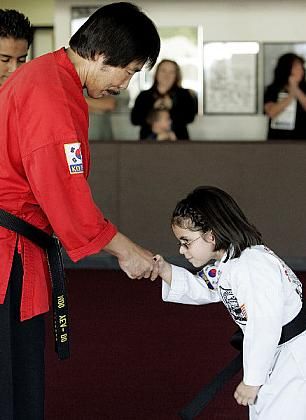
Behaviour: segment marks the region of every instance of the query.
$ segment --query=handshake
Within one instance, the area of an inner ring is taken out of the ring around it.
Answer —
[[[159,255],[154,255],[149,251],[141,247],[119,232],[118,232],[109,243],[105,246],[104,250],[110,254],[116,256],[120,267],[129,277],[134,279],[149,278],[153,281],[159,276],[170,285],[171,284],[172,272],[171,265],[163,259],[163,257]]]
[[[136,279],[144,278],[148,278],[152,281],[156,280],[158,276],[159,277],[170,285],[171,285],[172,275],[172,271],[171,264],[164,260],[162,256],[157,254],[151,258],[149,262],[147,267],[143,269],[141,274],[134,276],[126,272],[127,275],[131,278],[138,278]],[[134,265],[134,269],[136,268]]]

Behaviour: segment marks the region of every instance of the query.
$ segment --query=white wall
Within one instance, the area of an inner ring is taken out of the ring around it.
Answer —
[[[31,23],[35,26],[53,26],[54,10],[54,4],[55,0],[0,0],[0,8],[5,9],[14,9],[18,10],[24,14],[30,19]]]
[[[204,41],[248,41],[271,42],[289,42],[306,41],[306,0],[291,0],[290,2],[281,0],[236,0],[232,1],[216,0],[207,1],[203,0],[173,0],[169,1],[157,0],[133,1],[144,10],[158,26],[193,25],[202,25],[204,29]],[[223,116],[209,115],[199,116],[196,122],[190,126],[191,137],[195,140],[265,140],[267,119],[260,113],[253,116]],[[95,2],[93,0],[55,0],[55,43],[56,47],[67,45],[70,35],[70,6],[83,5],[92,6]],[[116,117],[123,127],[120,131],[121,139],[135,139],[135,127],[129,128],[129,120],[125,115]],[[262,96],[263,86],[259,86],[259,113],[262,109]],[[96,2],[100,6],[111,2]],[[262,63],[259,63],[259,72],[262,72]]]

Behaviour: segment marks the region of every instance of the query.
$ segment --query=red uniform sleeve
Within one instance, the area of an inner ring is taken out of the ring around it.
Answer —
[[[71,259],[75,261],[100,251],[113,237],[117,231],[116,227],[106,219],[94,203],[89,186],[82,171],[71,173],[65,152],[65,145],[61,142],[53,142],[37,149],[23,158],[25,172],[32,191],[38,203],[46,215],[52,227]]]

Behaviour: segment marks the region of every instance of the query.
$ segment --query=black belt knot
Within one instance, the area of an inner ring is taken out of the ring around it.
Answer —
[[[55,346],[58,357],[62,360],[69,357],[69,341],[68,308],[67,294],[65,284],[65,277],[60,243],[56,237],[50,235],[12,214],[0,209],[0,226],[17,233],[25,237],[46,251],[50,275],[52,283],[53,317],[55,340]]]

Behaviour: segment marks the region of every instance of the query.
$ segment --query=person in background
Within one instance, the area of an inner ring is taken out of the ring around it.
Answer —
[[[172,123],[168,109],[154,109],[149,112],[147,119],[148,124],[151,128],[151,132],[147,138],[148,140],[165,141],[176,141],[177,139],[175,134],[171,128],[171,123]]]
[[[16,69],[26,62],[28,50],[33,40],[33,28],[28,18],[18,11],[11,9],[0,9],[0,87]]]
[[[89,117],[89,125],[88,136],[89,140],[106,140],[108,141],[113,140],[113,134],[111,118],[111,112],[115,111],[116,107],[116,98],[113,96],[109,96],[96,99],[88,97],[85,92],[85,99],[88,105]]]
[[[85,99],[88,105],[89,113],[89,127],[88,136],[89,140],[101,140],[110,141],[118,138],[116,118],[114,122],[114,115],[118,116],[122,113],[128,113],[129,111],[128,105],[129,105],[130,98],[128,90],[123,90],[116,97],[110,96],[96,99],[87,97],[84,90]]]
[[[187,89],[182,88],[181,84],[182,78],[180,66],[174,60],[163,59],[157,66],[154,78],[153,86],[149,89],[141,92],[136,99],[134,106],[131,112],[131,121],[133,125],[140,125],[140,139],[146,139],[150,133],[150,127],[147,121],[148,114],[153,109],[168,109],[172,122],[172,129],[178,140],[188,140],[189,136],[187,124],[193,122],[197,112],[197,101],[195,93]]]
[[[274,71],[274,79],[271,85],[266,88],[264,96],[264,112],[269,118],[268,139],[293,140],[306,139],[306,88],[304,62],[303,58],[293,53],[287,53],[280,57]]]
[[[98,98],[119,94],[121,90],[126,89],[133,75],[145,66],[152,69],[157,59],[160,48],[160,39],[154,23],[135,5],[123,1],[106,5],[96,10],[71,38],[68,47],[41,56],[25,64],[8,79],[0,89],[0,213],[1,217],[0,244],[0,420],[42,420],[44,416],[44,315],[51,305],[51,282],[46,250],[22,234],[17,234],[19,224],[35,227],[42,236],[56,234],[72,261],[76,261],[103,250],[117,258],[120,267],[130,278],[155,277],[157,273],[152,253],[138,245],[121,233],[111,221],[105,218],[94,202],[87,179],[89,175],[90,155],[88,140],[88,106],[83,95],[83,88],[87,89],[88,97]],[[56,328],[58,342],[65,343],[67,338]],[[62,303],[62,296],[58,297],[55,307]]]
[[[159,273],[162,280],[162,299],[167,302],[200,305],[219,302],[223,303],[234,321],[243,332],[243,379],[235,390],[234,397],[239,405],[249,406],[249,420],[270,420],[283,419],[306,420],[306,377],[306,355],[305,351],[306,339],[305,308],[303,304],[302,284],[290,268],[272,251],[264,245],[260,232],[248,220],[234,199],[223,190],[209,185],[197,188],[177,204],[172,216],[171,224],[173,232],[178,242],[179,252],[195,267],[200,271],[195,275],[183,268],[169,264],[160,255],[154,256],[159,265]],[[192,357],[193,348],[187,357]]]

